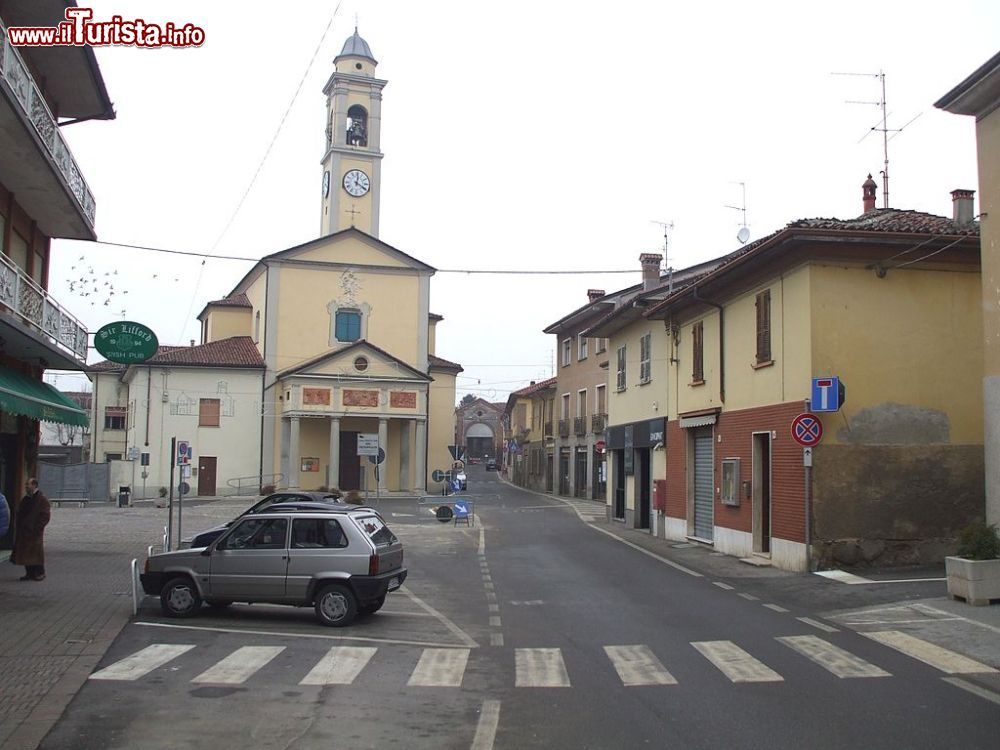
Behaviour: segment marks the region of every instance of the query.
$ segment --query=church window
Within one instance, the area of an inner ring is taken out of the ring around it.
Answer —
[[[367,133],[368,115],[366,110],[361,105],[354,105],[349,108],[347,115],[347,145],[367,147]]]
[[[354,310],[345,310],[343,309],[336,312],[335,321],[335,335],[337,340],[343,342],[351,342],[356,341],[361,338],[361,312]]]
[[[369,362],[367,358],[362,356],[358,356],[353,363],[355,369],[360,372],[363,372],[367,370],[369,366]]]

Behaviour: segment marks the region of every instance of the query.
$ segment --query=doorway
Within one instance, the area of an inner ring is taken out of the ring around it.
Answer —
[[[559,454],[559,495],[566,497],[570,496],[570,456],[569,449],[560,449]]]
[[[754,552],[769,555],[771,551],[771,437],[769,432],[753,433],[752,481],[753,523],[754,532],[753,536]]]
[[[635,521],[635,528],[644,529],[650,529],[650,517],[651,513],[650,502],[650,449],[635,449],[636,463],[636,473],[635,477],[636,489],[636,507],[637,517]]]
[[[339,459],[339,467],[338,488],[342,490],[361,490],[361,466],[360,459],[357,453],[357,442],[358,432],[341,432]]]
[[[693,449],[693,537],[706,542],[713,542],[714,532],[714,449],[712,428],[697,428],[692,431],[691,442]]]
[[[624,452],[623,450],[613,450],[614,464],[614,496],[613,517],[618,520],[624,520],[625,516],[625,504],[626,496],[625,481],[626,483]]]
[[[217,469],[217,457],[201,456],[198,463],[198,486],[197,493],[199,497],[216,496]]]

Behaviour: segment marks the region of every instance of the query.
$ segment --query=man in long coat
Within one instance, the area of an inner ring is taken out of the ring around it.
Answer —
[[[15,538],[13,559],[17,564],[25,566],[27,572],[20,580],[42,581],[45,577],[43,539],[44,529],[50,520],[51,510],[50,501],[39,491],[37,480],[31,477],[26,485],[27,493],[19,503],[15,518]]]

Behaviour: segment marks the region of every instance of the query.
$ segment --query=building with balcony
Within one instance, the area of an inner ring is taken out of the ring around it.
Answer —
[[[552,492],[553,486],[553,455],[554,443],[551,430],[556,388],[556,378],[551,378],[537,383],[533,381],[526,387],[512,392],[508,398],[505,415],[509,427],[509,437],[505,461],[510,479],[516,485],[540,491]]]
[[[25,480],[37,472],[40,421],[87,426],[87,411],[42,381],[45,369],[84,370],[88,344],[86,327],[47,291],[51,242],[52,238],[95,239],[95,199],[61,132],[63,127],[82,120],[114,119],[114,112],[91,47],[13,47],[8,40],[7,26],[53,26],[64,19],[65,0],[0,3],[0,487],[9,498],[19,498]],[[9,546],[9,539],[0,539],[0,547]]]

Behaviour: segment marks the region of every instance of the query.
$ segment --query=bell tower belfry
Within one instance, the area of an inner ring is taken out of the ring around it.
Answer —
[[[327,98],[326,146],[322,162],[321,237],[353,226],[373,236],[378,237],[381,170],[380,131],[382,90],[388,82],[375,77],[376,61],[367,42],[360,37],[356,28],[354,34],[347,39],[339,55],[334,59],[335,69],[323,90]]]

